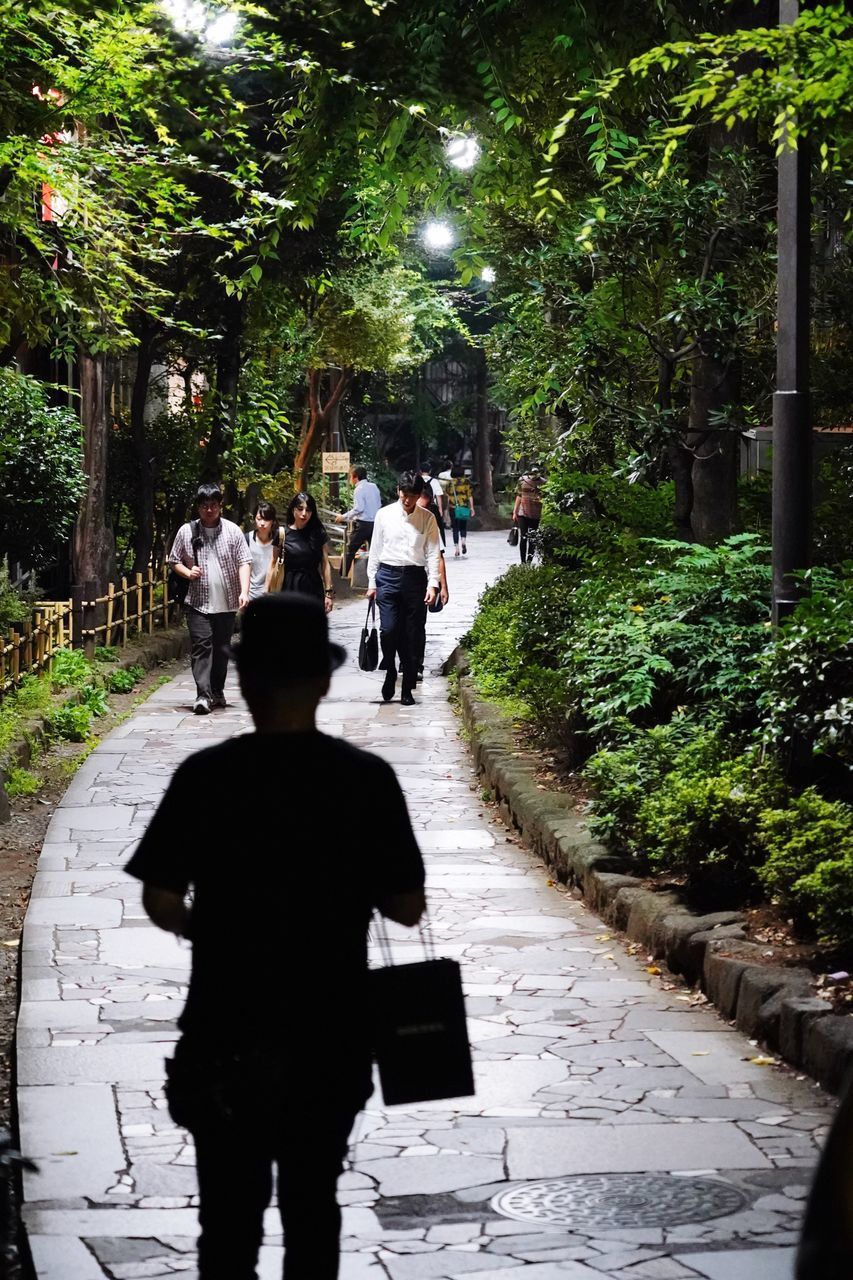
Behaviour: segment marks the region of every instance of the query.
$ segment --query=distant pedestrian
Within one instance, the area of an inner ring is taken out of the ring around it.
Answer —
[[[521,564],[532,561],[535,549],[535,539],[531,536],[538,530],[541,518],[543,502],[542,493],[543,477],[538,466],[534,466],[519,479],[512,518],[520,530],[519,549]]]
[[[266,585],[273,558],[274,548],[278,547],[283,533],[279,531],[275,506],[267,501],[259,501],[254,516],[254,529],[246,533],[246,540],[250,551],[252,562],[250,586],[250,599],[254,599],[265,593],[267,589]]]
[[[438,594],[442,608],[449,603],[450,598],[445,559],[445,552],[446,540],[444,527],[439,518],[438,512],[434,497],[430,489],[424,488],[418,499],[418,505],[431,513],[436,520],[441,540],[441,548],[439,564],[440,585]],[[423,678],[425,662],[426,632],[426,624],[428,620],[429,606],[425,603],[423,608],[424,616],[424,625],[423,640],[417,655],[417,679],[419,683]]]
[[[427,462],[421,470],[420,474],[425,482],[431,489],[442,520],[446,509],[445,491],[439,478],[433,473],[431,463]]]
[[[233,632],[236,612],[248,604],[252,559],[243,532],[237,524],[222,517],[222,494],[218,484],[206,483],[199,486],[196,497],[200,529],[199,545],[194,545],[192,522],[181,525],[167,560],[176,573],[190,581],[184,610],[191,641],[191,667],[196,686],[195,713],[201,715],[226,705],[224,689],[228,666],[227,645]]]
[[[465,474],[464,468],[460,466],[453,466],[450,478],[446,483],[446,492],[449,510],[450,524],[454,546],[454,557],[459,558],[461,541],[461,553],[464,557],[467,553],[467,544],[468,522],[475,515],[472,485]]]
[[[357,466],[352,469],[350,479],[353,486],[352,506],[349,511],[336,517],[336,522],[341,523],[353,522],[346,553],[345,564],[342,575],[348,577],[356,552],[366,544],[369,549],[373,533],[375,517],[382,504],[380,491],[376,485],[367,479],[367,469],[362,466]]]
[[[440,587],[440,535],[434,515],[418,506],[418,497],[425,486],[422,478],[417,472],[403,472],[398,479],[398,500],[380,510],[376,518],[368,563],[368,597],[377,599],[380,612],[382,653],[387,667],[381,695],[388,702],[394,696],[397,675],[396,656],[399,651],[402,677],[401,704],[413,706],[418,658],[424,643],[424,604],[432,604]]]
[[[332,611],[334,596],[331,568],[328,553],[328,533],[319,518],[315,499],[305,491],[294,495],[284,514],[284,575],[282,592],[306,594],[324,602],[326,614]]]
[[[376,756],[316,730],[316,708],[345,652],[329,642],[324,610],[311,598],[277,593],[254,600],[246,610],[235,654],[241,685],[256,731],[229,738],[181,763],[126,870],[143,883],[143,907],[156,926],[192,941],[192,968],[186,1005],[179,1019],[181,1038],[167,1067],[167,1097],[171,1118],[193,1135],[199,1188],[199,1280],[255,1280],[265,1211],[271,1199],[274,1169],[285,1247],[286,1280],[337,1280],[341,1219],[335,1193],[354,1119],[372,1091],[367,986],[367,932],[373,910],[405,926],[415,926],[425,908],[423,865],[401,790],[391,767]],[[324,815],[332,779],[338,813],[369,815],[346,832],[346,858],[341,862],[341,826]],[[234,784],[248,778],[264,780],[251,813],[254,834],[247,845],[246,788]],[[199,807],[199,796],[213,799],[209,812]],[[242,849],[242,867],[235,875],[234,854]]]

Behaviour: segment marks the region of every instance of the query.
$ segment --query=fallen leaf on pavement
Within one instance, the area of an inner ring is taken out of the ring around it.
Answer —
[[[649,965],[645,967],[648,974],[655,975],[660,975],[661,971],[659,967],[655,965]]]

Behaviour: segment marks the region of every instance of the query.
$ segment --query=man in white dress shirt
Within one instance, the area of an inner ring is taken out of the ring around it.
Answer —
[[[386,670],[382,691],[383,700],[390,701],[396,689],[396,658],[399,651],[402,677],[401,701],[402,705],[413,705],[417,674],[417,655],[423,650],[424,603],[432,604],[440,587],[440,538],[437,523],[429,511],[419,506],[417,500],[425,485],[418,472],[403,472],[398,479],[398,501],[384,507],[376,515],[368,563],[368,598],[376,597],[380,613],[381,643]]]
[[[369,549],[372,540],[375,518],[381,506],[381,496],[378,487],[367,479],[367,470],[362,466],[354,466],[350,474],[350,480],[353,486],[353,505],[349,511],[336,517],[336,523],[354,522],[348,544],[342,576],[348,576],[357,551],[366,543]]]

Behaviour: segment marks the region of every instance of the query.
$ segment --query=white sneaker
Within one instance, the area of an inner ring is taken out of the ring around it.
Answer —
[[[210,701],[205,696],[199,696],[195,701],[193,709],[195,715],[206,715],[210,713],[211,709]]]

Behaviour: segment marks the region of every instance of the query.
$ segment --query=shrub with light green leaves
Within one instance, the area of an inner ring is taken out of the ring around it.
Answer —
[[[51,682],[54,689],[59,690],[70,688],[81,688],[92,682],[94,675],[94,669],[81,650],[67,649],[58,649],[54,652],[51,669]]]
[[[800,929],[808,927],[814,930],[823,944],[835,945],[853,942],[853,807],[843,802],[826,800],[813,788],[808,788],[798,796],[791,798],[784,808],[766,809],[760,816],[758,829],[765,859],[758,873],[763,887],[794,919]]]
[[[93,712],[85,703],[68,702],[49,713],[46,722],[47,728],[52,737],[77,742],[84,742],[91,736]]]

